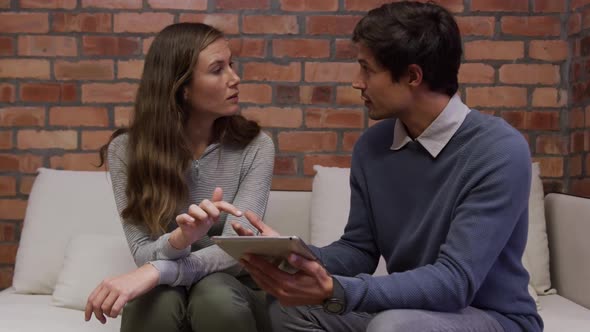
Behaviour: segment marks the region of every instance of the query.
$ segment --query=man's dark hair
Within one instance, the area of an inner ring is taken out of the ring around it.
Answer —
[[[352,40],[363,44],[370,49],[377,61],[391,72],[392,78],[397,83],[405,73],[409,65],[416,64],[420,66],[423,72],[423,79],[432,91],[444,93],[450,96],[454,95],[458,88],[458,73],[460,65],[462,52],[461,38],[458,26],[451,13],[437,4],[408,1],[385,4],[368,12],[366,16],[361,19],[354,29]]]

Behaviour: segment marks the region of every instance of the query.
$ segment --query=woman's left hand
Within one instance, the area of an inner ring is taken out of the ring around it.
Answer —
[[[112,318],[116,318],[122,310],[126,303],[154,288],[158,284],[159,278],[159,272],[155,267],[150,264],[146,264],[141,267],[129,273],[112,278],[107,278],[100,283],[89,296],[85,311],[85,320],[90,321],[93,312],[95,316],[102,324],[106,324],[106,319],[105,315]]]

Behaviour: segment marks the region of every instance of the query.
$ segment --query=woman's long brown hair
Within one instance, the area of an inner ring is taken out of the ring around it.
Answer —
[[[224,37],[222,32],[208,25],[200,23],[180,23],[168,26],[156,36],[146,56],[142,75],[135,101],[133,118],[130,127],[116,130],[107,143],[100,150],[100,162],[99,167],[103,165],[106,157],[108,146],[113,139],[124,133],[128,133],[127,160],[127,180],[126,195],[128,203],[121,216],[128,222],[145,226],[154,237],[166,232],[168,225],[174,218],[180,205],[187,202],[188,192],[185,176],[193,158],[193,154],[186,136],[184,127],[187,122],[190,110],[183,108],[183,88],[191,82],[194,69],[200,52],[213,42]],[[231,146],[244,147],[260,132],[260,127],[254,121],[250,121],[239,115],[218,118],[213,125],[212,141]]]

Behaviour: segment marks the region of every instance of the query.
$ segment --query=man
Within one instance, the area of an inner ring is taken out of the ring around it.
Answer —
[[[279,301],[270,307],[275,331],[542,331],[543,323],[527,290],[529,277],[521,262],[527,238],[528,202],[531,160],[528,145],[521,134],[501,119],[470,110],[457,95],[459,69],[462,51],[459,29],[451,14],[439,5],[414,2],[399,2],[384,5],[369,12],[355,27],[353,41],[358,45],[360,70],[352,85],[360,90],[370,118],[382,121],[367,130],[354,146],[351,170],[351,205],[348,223],[341,239],[324,248],[312,248],[321,263],[292,255],[288,262],[301,270],[292,276],[259,257],[248,256],[241,262],[259,285]],[[277,234],[250,212],[247,217],[265,236]],[[381,255],[386,259],[389,276],[372,276]],[[240,235],[251,235],[249,231],[235,227]]]

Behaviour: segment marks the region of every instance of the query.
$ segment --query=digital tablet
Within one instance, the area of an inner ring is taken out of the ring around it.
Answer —
[[[254,254],[266,257],[270,261],[284,271],[291,273],[298,271],[290,265],[287,260],[289,254],[294,253],[310,260],[317,260],[314,254],[305,243],[305,242],[296,236],[276,236],[272,237],[264,236],[215,236],[211,239],[222,249],[235,259],[239,261],[245,254]]]

